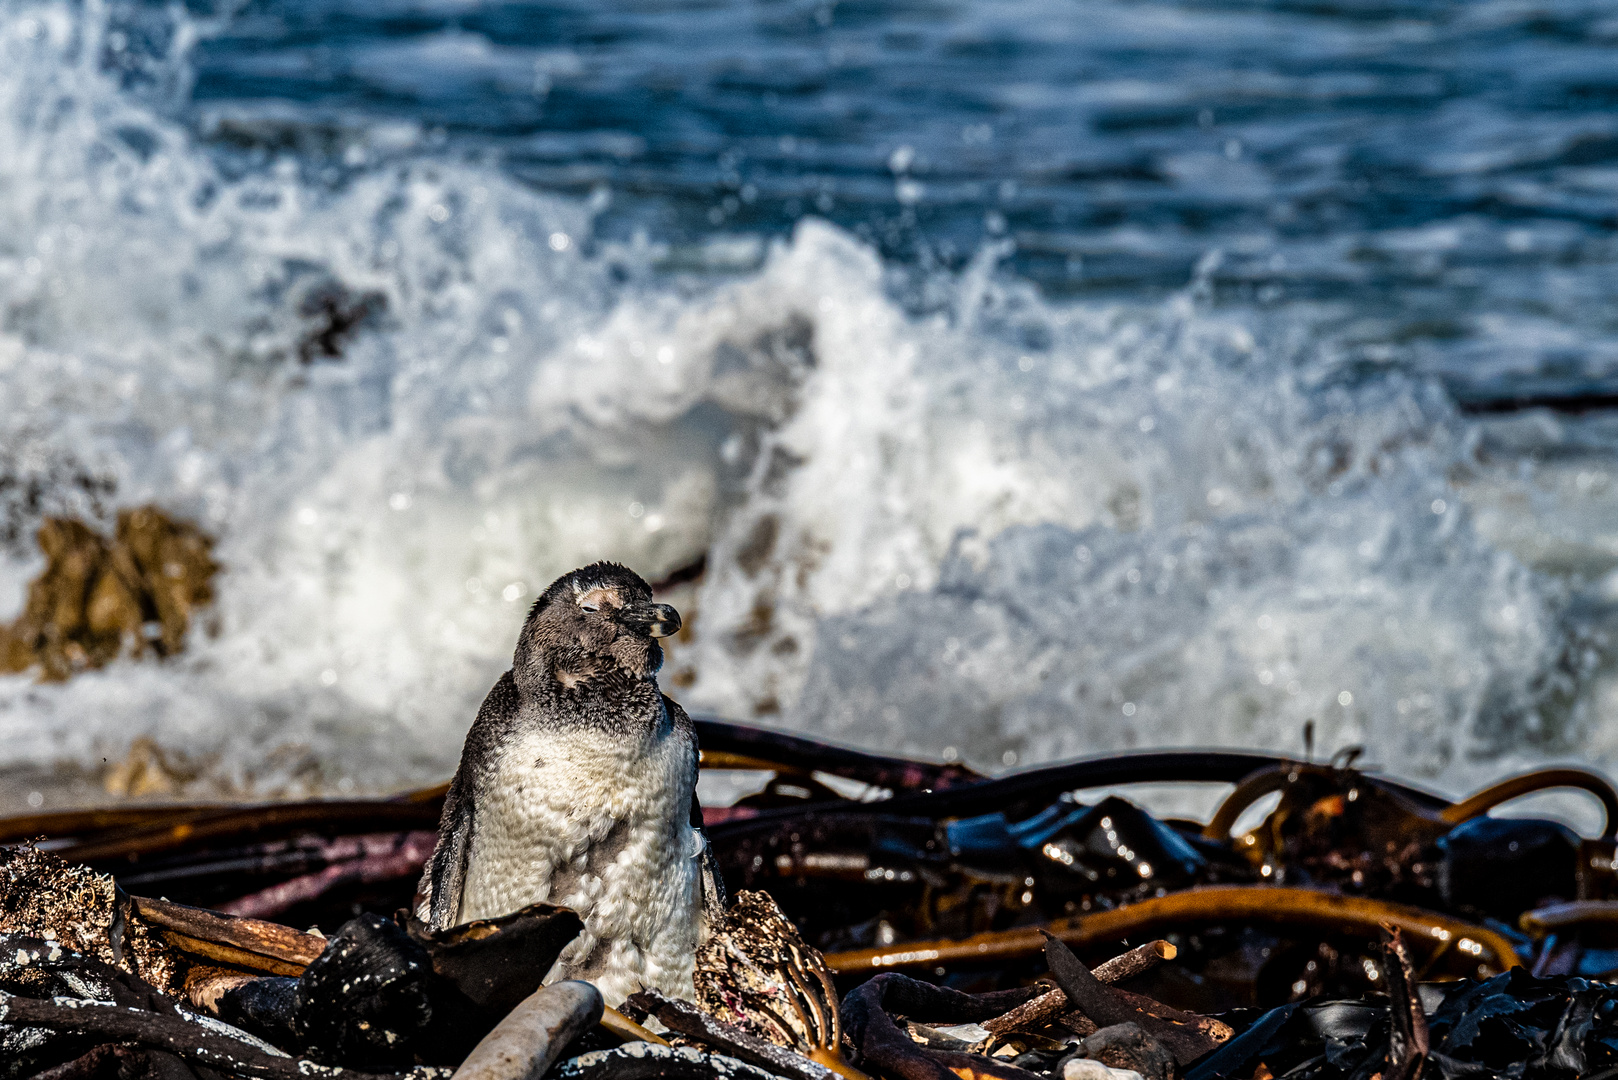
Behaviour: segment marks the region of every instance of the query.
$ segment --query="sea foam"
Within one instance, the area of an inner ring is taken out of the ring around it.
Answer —
[[[96,5],[4,2],[0,16],[0,464],[34,499],[4,497],[12,534],[0,565],[0,597],[14,611],[40,562],[29,536],[42,513],[70,513],[104,522],[115,508],[155,501],[216,535],[219,603],[178,659],[122,663],[54,685],[0,678],[0,763],[97,763],[145,735],[206,762],[205,785],[262,794],[391,789],[447,775],[478,700],[506,665],[527,605],[552,577],[598,557],[622,560],[652,579],[708,555],[691,612],[692,639],[673,644],[666,682],[689,707],[931,757],[951,751],[986,769],[1122,748],[1214,744],[1297,750],[1307,720],[1322,752],[1362,743],[1375,764],[1453,789],[1583,746],[1599,762],[1611,761],[1589,675],[1598,655],[1562,581],[1530,567],[1478,529],[1463,486],[1490,472],[1477,432],[1432,385],[1394,375],[1363,379],[1305,313],[1221,313],[1197,280],[1165,303],[1063,305],[1000,269],[1007,248],[987,247],[967,269],[906,292],[868,245],[812,217],[740,273],[691,276],[668,270],[656,242],[604,243],[592,236],[595,202],[541,195],[406,128],[356,134],[340,176],[310,176],[293,157],[231,168],[163,108],[198,27],[177,20],[144,81],[106,59],[116,22]],[[322,297],[367,313],[322,352]]]

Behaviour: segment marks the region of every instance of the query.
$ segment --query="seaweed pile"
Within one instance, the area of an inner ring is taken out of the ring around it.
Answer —
[[[1618,1076],[1618,987],[1601,980],[1618,975],[1618,793],[1596,773],[1559,768],[1512,779],[1458,803],[1355,769],[1350,757],[1326,765],[1244,753],[1143,753],[1087,760],[987,780],[965,768],[863,754],[765,730],[699,720],[704,769],[755,770],[769,778],[762,790],[704,816],[734,904],[700,950],[694,1003],[643,992],[613,1011],[588,984],[539,982],[580,925],[574,912],[548,905],[436,933],[408,914],[416,877],[431,848],[442,788],[386,799],[233,806],[135,807],[22,817],[1,823],[0,932],[0,1076],[71,1080],[304,1076],[620,1077],[789,1078],[1160,1080]],[[1234,783],[1210,824],[1155,817],[1115,794],[1087,804],[1079,793],[1135,782]],[[1555,786],[1593,793],[1608,814],[1601,838],[1585,840],[1554,821],[1488,816],[1499,803]]]

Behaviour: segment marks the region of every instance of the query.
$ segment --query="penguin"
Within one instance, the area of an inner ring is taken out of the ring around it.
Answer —
[[[519,636],[511,668],[495,682],[471,726],[442,811],[438,840],[418,887],[416,916],[436,930],[505,914],[544,901],[574,909],[583,917],[584,931],[566,947],[544,980],[583,979],[596,985],[611,1006],[644,987],[691,1000],[696,948],[706,926],[723,911],[724,893],[703,833],[696,793],[698,750],[694,728],[683,708],[660,692],[656,677],[664,656],[656,639],[677,633],[682,621],[674,607],[653,602],[652,588],[622,565],[602,561],[564,575],[548,587],[532,607]]]

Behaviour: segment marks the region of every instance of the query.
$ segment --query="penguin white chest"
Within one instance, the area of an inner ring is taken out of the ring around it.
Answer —
[[[463,921],[497,916],[543,900],[571,907],[584,918],[584,932],[568,946],[547,979],[583,978],[595,983],[612,1005],[643,986],[690,998],[700,910],[700,836],[688,825],[695,775],[690,737],[676,729],[659,738],[632,742],[602,732],[538,730],[513,740],[477,777],[475,813],[459,918]]]

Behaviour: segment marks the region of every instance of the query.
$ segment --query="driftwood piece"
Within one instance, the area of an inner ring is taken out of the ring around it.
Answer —
[[[1416,979],[1398,929],[1389,926],[1384,946],[1389,1008],[1390,1031],[1387,1068],[1383,1080],[1415,1080],[1420,1074],[1430,1051],[1430,1037],[1426,1016],[1416,989]]]
[[[1019,1031],[1031,1031],[1052,1022],[1070,1008],[1066,994],[1058,987],[1002,1015],[984,1022],[982,1026],[996,1037]],[[1173,959],[1177,954],[1177,948],[1167,941],[1159,940],[1143,945],[1105,961],[1092,971],[1096,979],[1109,985],[1125,981],[1152,969],[1164,960]]]
[[[588,982],[568,980],[538,989],[508,1014],[474,1048],[454,1074],[458,1080],[538,1080],[577,1037],[597,1023],[603,1015],[604,1002],[599,991]]]
[[[266,974],[297,976],[326,949],[326,939],[275,923],[229,915],[152,898],[131,897],[134,912],[142,921],[159,928],[160,936],[175,949],[200,960]]]
[[[717,1019],[687,1002],[668,999],[654,990],[643,990],[629,998],[636,1007],[655,1017],[669,1029],[706,1044],[718,1052],[761,1067],[779,1075],[804,1080],[829,1080],[834,1075],[829,1069],[799,1054],[761,1038],[740,1027]]]
[[[39,1028],[89,1035],[110,1042],[127,1042],[164,1050],[194,1064],[264,1080],[306,1080],[311,1077],[335,1080],[366,1080],[379,1076],[397,1077],[402,1074],[380,1074],[323,1066],[269,1053],[248,1042],[228,1036],[178,1016],[167,1016],[127,1007],[90,1002],[58,1000],[46,1001],[0,994],[0,1024],[21,1028]],[[449,1076],[449,1070],[416,1067],[403,1073],[417,1080],[438,1080]]]
[[[194,965],[187,971],[183,985],[183,996],[197,1011],[219,1015],[219,1001],[228,993],[248,983],[256,981],[258,977],[235,969],[202,965]]]
[[[1002,1013],[1019,999],[1027,1000],[1026,988],[974,996],[888,972],[874,978],[851,991],[842,1003],[844,1022],[860,1058],[860,1066],[896,1080],[959,1080],[964,1077],[980,1077],[986,1080],[1034,1080],[1037,1074],[978,1055],[922,1049],[891,1019],[894,1014],[921,1018],[929,1022],[973,1023]]]
[[[1193,1014],[1183,1013],[1105,985],[1056,937],[1048,937],[1047,958],[1051,973],[1070,1001],[1100,1027],[1134,1022],[1170,1050],[1179,1064],[1183,1066],[1215,1049],[1230,1037],[1230,1029],[1224,1026],[1223,1037],[1209,1026],[1219,1022]]]

